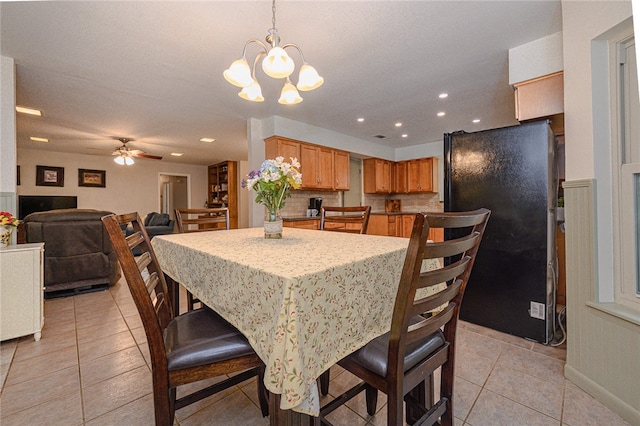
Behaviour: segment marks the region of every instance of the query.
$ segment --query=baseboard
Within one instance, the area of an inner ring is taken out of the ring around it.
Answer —
[[[632,425],[640,425],[640,411],[611,393],[600,385],[567,364],[565,364],[564,373],[566,378],[620,416]]]

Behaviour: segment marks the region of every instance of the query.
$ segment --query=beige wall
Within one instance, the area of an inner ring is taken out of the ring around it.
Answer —
[[[190,195],[192,207],[200,207],[206,198],[207,190],[207,166],[172,163],[160,160],[138,159],[133,166],[118,166],[110,156],[73,154],[19,148],[17,154],[17,164],[21,166],[21,184],[18,188],[17,195],[78,195],[78,208],[88,208],[112,211],[119,214],[133,211],[137,211],[143,216],[150,212],[160,210],[160,174],[190,175]],[[64,187],[35,186],[37,165],[64,167]],[[101,170],[106,170],[106,188],[78,187],[78,168]]]
[[[611,311],[604,310],[597,303],[597,287],[608,283],[598,282],[598,256],[598,250],[609,250],[597,236],[598,227],[604,219],[596,213],[598,206],[607,203],[606,193],[598,193],[596,177],[597,161],[608,161],[597,153],[607,149],[608,141],[593,137],[593,115],[591,61],[592,40],[631,16],[631,1],[562,1],[563,26],[566,174],[565,194],[567,277],[567,361],[564,372],[567,378],[611,408],[632,424],[640,424],[640,322]]]

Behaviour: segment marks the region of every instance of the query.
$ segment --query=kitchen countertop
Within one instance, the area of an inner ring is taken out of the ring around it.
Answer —
[[[320,220],[320,215],[316,216],[304,216],[288,216],[282,218],[284,222],[306,221],[307,220]],[[378,211],[376,212],[371,212],[370,215],[385,215],[389,216],[406,215],[413,215],[420,212],[405,211],[399,212],[390,212]]]
[[[286,222],[302,221],[311,220],[320,220],[320,216],[319,215],[317,216],[294,216],[282,217],[283,221]]]

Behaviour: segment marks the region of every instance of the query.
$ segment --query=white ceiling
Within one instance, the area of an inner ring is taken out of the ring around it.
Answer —
[[[282,83],[257,72],[265,99],[264,103],[251,103],[236,96],[239,90],[225,81],[221,73],[242,54],[243,43],[252,38],[264,39],[271,24],[271,1],[140,2],[90,1],[66,2],[0,2],[1,54],[15,59],[17,72],[17,104],[42,109],[43,118],[17,114],[18,147],[108,156],[120,144],[111,137],[132,137],[131,147],[165,157],[161,160],[198,164],[247,159],[246,119],[278,115],[379,144],[401,147],[442,140],[443,133],[459,130],[472,131],[515,124],[512,88],[508,85],[508,50],[561,30],[561,1],[277,1],[276,24],[283,43],[297,43],[302,49],[306,59],[325,79],[324,85],[313,92],[300,92],[305,101],[292,107],[276,103]],[[29,141],[30,135],[49,138],[49,144]],[[247,57],[251,63],[258,49],[250,45]],[[217,138],[213,144],[198,142],[201,137]],[[290,54],[298,65],[301,59],[294,49]],[[170,157],[170,152],[184,152],[184,157]],[[450,95],[443,101],[437,97],[442,91]],[[404,124],[400,130],[393,126],[398,120]],[[446,117],[436,117],[438,111],[446,111]],[[373,135],[384,135],[388,138],[379,141]],[[480,124],[471,124],[474,118],[481,118]],[[362,115],[364,124],[355,120]]]

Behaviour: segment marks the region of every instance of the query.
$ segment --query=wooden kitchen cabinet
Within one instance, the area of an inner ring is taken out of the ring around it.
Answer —
[[[298,141],[286,138],[275,136],[265,139],[265,159],[274,159],[279,156],[283,156],[286,162],[290,162],[292,158],[296,158],[299,162],[301,157],[300,148],[301,143]]]
[[[393,193],[408,193],[408,185],[407,174],[408,162],[406,161],[395,162],[394,166],[395,170],[393,184]]]
[[[350,188],[350,154],[347,152],[334,150],[333,152],[334,182],[333,190],[341,190],[348,191]]]
[[[302,185],[301,189],[312,189],[329,190],[333,189],[334,174],[333,171],[333,150],[318,146],[313,145],[301,144],[300,149],[300,162],[301,166],[300,171],[302,174]]]
[[[415,218],[415,214],[372,214],[370,216],[367,233],[373,235],[391,236],[409,238],[411,235]],[[437,242],[444,241],[444,234],[442,228],[435,228],[430,230],[428,239]]]
[[[437,163],[437,159],[432,158],[422,158],[408,161],[407,168],[408,193],[431,192],[437,192],[437,176],[434,180],[434,162]],[[435,164],[435,169],[437,174],[437,164]]]
[[[283,226],[287,227],[303,229],[319,230],[320,224],[320,219],[310,219],[308,220],[301,220],[289,221],[285,220],[283,223]]]
[[[350,160],[350,154],[346,152],[278,136],[265,139],[265,155],[267,159],[272,159],[278,156],[283,156],[288,163],[291,157],[296,158],[300,163],[300,171],[302,175],[302,182],[301,189],[322,190],[350,190],[349,176]]]
[[[555,73],[518,83],[514,83],[515,95],[516,117],[518,121],[524,121],[539,118],[548,117],[563,113],[564,106],[563,99],[563,71]]]
[[[392,162],[376,158],[370,158],[363,161],[363,172],[364,176],[363,183],[363,193],[391,193],[393,189],[392,186]]]

